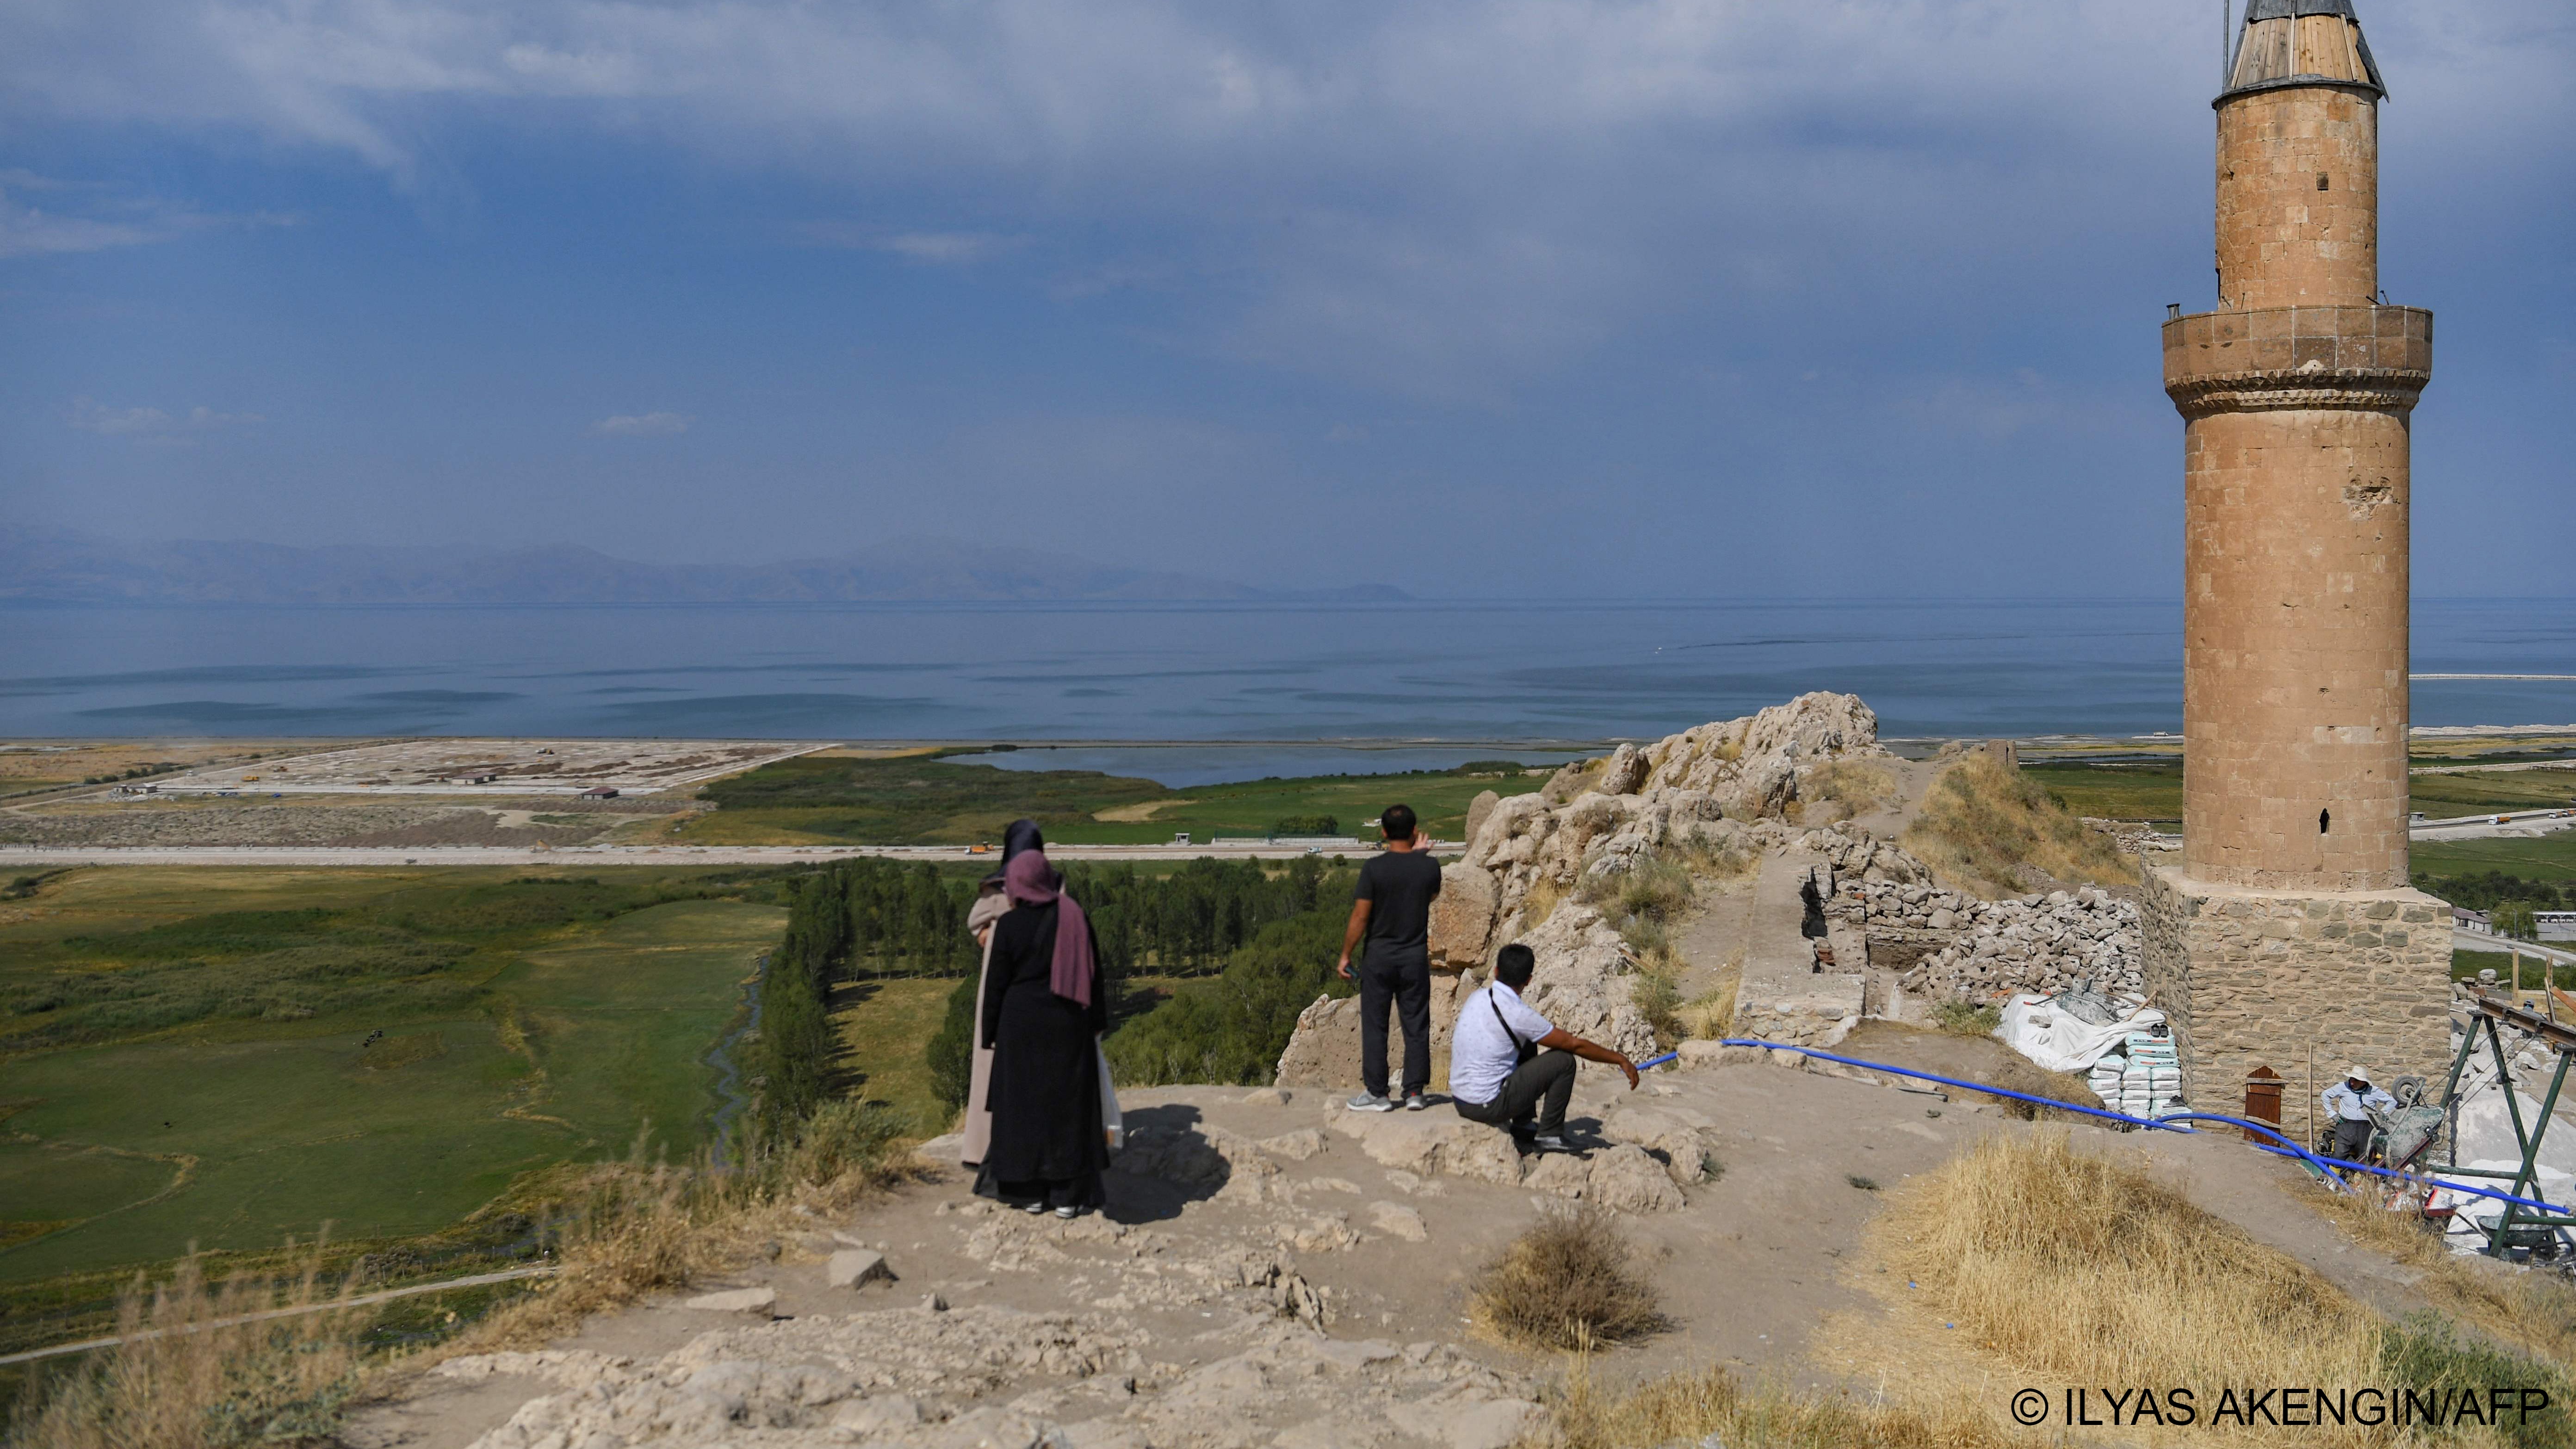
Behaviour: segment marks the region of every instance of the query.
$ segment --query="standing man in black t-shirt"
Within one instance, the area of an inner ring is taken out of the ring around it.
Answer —
[[[1388,1095],[1387,1015],[1390,1004],[1396,1009],[1404,1038],[1403,1101],[1408,1110],[1422,1110],[1430,1074],[1429,967],[1427,938],[1429,910],[1441,887],[1441,871],[1418,832],[1415,812],[1398,803],[1381,813],[1384,852],[1362,867],[1337,973],[1345,979],[1356,979],[1360,985],[1363,1091],[1347,1102],[1351,1110],[1388,1111],[1396,1104]],[[1354,977],[1352,955],[1366,941],[1360,972]]]

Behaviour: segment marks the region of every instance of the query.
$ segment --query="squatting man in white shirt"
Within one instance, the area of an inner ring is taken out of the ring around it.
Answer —
[[[2393,1110],[2396,1104],[2392,1095],[2373,1086],[2365,1069],[2358,1064],[2348,1068],[2345,1080],[2331,1085],[2320,1094],[2321,1102],[2334,1118],[2334,1156],[2349,1161],[2362,1161],[2374,1127],[2368,1109]]]
[[[1462,1117],[1485,1124],[1506,1126],[1517,1136],[1528,1136],[1541,1151],[1564,1151],[1563,1125],[1575,1083],[1577,1057],[1620,1067],[1633,1091],[1639,1083],[1638,1069],[1625,1054],[1558,1029],[1524,1002],[1519,992],[1528,985],[1536,963],[1532,949],[1515,942],[1502,947],[1495,958],[1492,982],[1466,998],[1453,1033],[1450,1084],[1454,1107]]]

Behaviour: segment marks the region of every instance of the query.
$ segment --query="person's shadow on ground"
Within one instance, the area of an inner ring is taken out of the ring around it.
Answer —
[[[1104,1215],[1120,1223],[1147,1223],[1177,1219],[1188,1202],[1210,1199],[1230,1180],[1231,1167],[1199,1130],[1204,1116],[1199,1108],[1182,1102],[1124,1110],[1125,1145],[1114,1154],[1103,1184],[1109,1201]]]

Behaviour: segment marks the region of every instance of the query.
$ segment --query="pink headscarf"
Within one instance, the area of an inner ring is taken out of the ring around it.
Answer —
[[[1078,904],[1060,890],[1061,879],[1040,849],[1029,849],[1011,857],[1004,870],[1007,895],[1014,905],[1040,907],[1052,903],[1058,906],[1056,936],[1051,964],[1050,987],[1053,993],[1087,1008],[1093,1003],[1097,972],[1086,916]]]

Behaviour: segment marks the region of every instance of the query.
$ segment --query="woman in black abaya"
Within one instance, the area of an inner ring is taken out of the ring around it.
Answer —
[[[980,950],[973,1033],[970,1038],[970,1084],[962,1122],[961,1165],[978,1170],[990,1140],[989,1084],[992,1052],[982,1036],[981,1023],[990,986],[993,932],[1001,916],[1010,908],[1004,871],[997,871],[982,881],[967,919],[968,931]],[[1003,850],[1003,866],[1023,852],[1044,849],[1038,824],[1024,817],[1006,828]]]
[[[987,1094],[992,1129],[974,1191],[1037,1214],[1052,1210],[1065,1219],[1105,1204],[1100,1175],[1108,1163],[1098,1076],[1097,1039],[1107,1026],[1105,993],[1100,989],[1095,939],[1080,906],[1061,893],[1059,877],[1040,849],[1014,855],[1004,869],[1010,907],[994,928],[976,1042],[993,1052]]]

